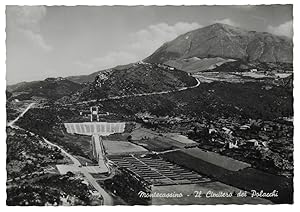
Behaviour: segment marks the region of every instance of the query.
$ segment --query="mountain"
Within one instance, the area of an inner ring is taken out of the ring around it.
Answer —
[[[216,23],[212,25],[191,31],[179,36],[175,39],[164,44],[151,55],[143,61],[153,63],[176,64],[183,64],[184,60],[192,58],[196,58],[200,59],[207,58],[219,58],[241,60],[251,62],[251,61],[266,62],[283,62],[292,63],[293,59],[293,44],[291,40],[283,36],[278,36],[265,32],[249,31],[225,24]],[[185,70],[185,65],[180,68]]]
[[[247,31],[242,29],[225,24],[216,23],[212,25],[191,31],[179,36],[174,40],[164,44],[151,55],[143,60],[148,63],[162,63],[190,73],[213,69],[225,63],[237,60],[241,60],[245,62],[276,62],[292,63],[293,59],[293,44],[291,40],[286,37],[280,36],[276,36],[266,32]],[[67,79],[77,83],[84,83],[94,81],[95,77],[103,71],[98,71],[88,75],[66,77]],[[127,66],[128,67],[133,64],[129,64],[124,66],[118,66],[113,69],[120,70]]]
[[[60,98],[64,96],[72,94],[82,88],[83,86],[79,84],[63,78],[59,77],[60,78],[48,78],[42,81],[37,81],[29,82],[18,84],[18,86],[12,86],[9,91],[13,94],[13,98],[16,98],[20,100],[29,99],[33,97],[47,98],[48,99],[55,100]]]

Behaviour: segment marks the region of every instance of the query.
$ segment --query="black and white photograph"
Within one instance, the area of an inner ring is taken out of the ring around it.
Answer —
[[[293,27],[293,4],[237,5],[207,5],[199,3],[199,5],[73,5],[6,5],[5,10],[6,62],[6,101],[6,153],[6,187],[6,206],[59,206],[210,205],[270,205],[294,203],[294,166]]]

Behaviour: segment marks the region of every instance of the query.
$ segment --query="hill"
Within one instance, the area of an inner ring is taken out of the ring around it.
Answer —
[[[13,97],[18,99],[20,100],[29,99],[33,97],[48,98],[46,99],[52,100],[56,100],[64,96],[72,94],[82,88],[82,85],[63,78],[48,78],[42,81],[36,81],[19,84],[19,85],[14,87],[13,90],[11,87],[10,91],[13,95]]]
[[[164,65],[143,63],[136,63],[116,69],[111,69],[104,71],[100,72],[96,77],[93,82],[86,86],[81,91],[76,98],[72,97],[72,99],[77,101],[78,99],[83,100],[94,99],[98,99],[116,96],[131,95],[138,94],[155,92],[168,91],[184,87],[192,86],[197,84],[196,80],[185,72]]]
[[[71,76],[65,78],[73,82],[83,84],[81,83],[86,83],[93,82],[95,80],[96,76],[102,73],[103,72],[105,72],[111,69],[105,69],[107,70],[103,70],[97,71],[88,75]],[[115,70],[121,70],[127,67],[129,67],[134,63],[129,63],[131,64],[124,65],[120,65],[113,68]]]

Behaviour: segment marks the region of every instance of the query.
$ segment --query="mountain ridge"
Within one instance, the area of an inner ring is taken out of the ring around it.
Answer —
[[[272,62],[292,62],[293,58],[292,50],[293,44],[291,40],[283,36],[277,36],[267,32],[248,31],[243,29],[224,24],[218,23],[211,25],[188,32],[179,36],[173,40],[165,43],[152,54],[143,60],[146,62],[155,63],[164,63],[171,60],[181,59],[195,57],[202,58],[221,57],[225,59],[237,59],[249,61]]]

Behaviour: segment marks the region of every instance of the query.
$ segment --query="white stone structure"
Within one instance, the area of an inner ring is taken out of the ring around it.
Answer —
[[[91,143],[93,156],[98,162],[99,167],[104,171],[102,172],[109,172],[106,159],[105,156],[105,151],[101,136],[107,136],[111,134],[124,132],[125,128],[125,123],[123,122],[116,123],[102,122],[85,122],[83,123],[65,123],[64,125],[68,133],[73,134],[85,135],[89,135],[92,136]]]

